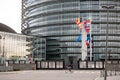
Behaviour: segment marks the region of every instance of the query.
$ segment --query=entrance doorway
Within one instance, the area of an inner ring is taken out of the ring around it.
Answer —
[[[73,58],[73,56],[69,56],[69,64],[73,65],[74,56]]]
[[[77,63],[78,59],[77,61],[77,56],[69,56],[68,59],[69,64],[71,64],[73,69],[78,69],[78,64]]]

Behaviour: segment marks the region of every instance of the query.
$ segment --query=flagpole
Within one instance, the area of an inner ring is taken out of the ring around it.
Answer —
[[[87,46],[89,45],[86,44],[87,34],[85,27],[86,25],[86,21],[84,22],[83,20],[81,24],[79,17],[77,20],[76,18],[76,23],[79,27],[81,30],[81,35],[82,37],[81,42],[82,40],[81,44],[82,43],[81,51],[82,61],[86,60],[87,56]],[[80,38],[79,36],[77,39],[77,41],[80,41],[79,37]],[[82,20],[82,19],[81,18],[81,20]],[[82,27],[81,28],[81,26],[82,26]],[[90,41],[89,40],[89,42],[90,42]]]
[[[81,36],[82,34],[82,61],[86,60],[87,54],[87,45],[85,45],[85,43],[87,36],[87,32],[85,31],[84,24],[84,20],[82,26],[82,31]]]
[[[91,22],[90,25],[90,61],[92,61],[92,33]],[[90,19],[90,21],[91,21],[91,20]]]

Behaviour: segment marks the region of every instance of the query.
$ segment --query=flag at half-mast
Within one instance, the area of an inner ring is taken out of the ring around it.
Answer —
[[[82,23],[83,25],[82,20],[82,18],[77,18],[76,21],[77,26],[78,24],[79,29],[82,29]]]

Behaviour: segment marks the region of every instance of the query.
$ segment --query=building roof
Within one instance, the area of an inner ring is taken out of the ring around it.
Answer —
[[[16,33],[17,32],[8,26],[2,23],[0,23],[0,31],[8,32],[12,33]]]

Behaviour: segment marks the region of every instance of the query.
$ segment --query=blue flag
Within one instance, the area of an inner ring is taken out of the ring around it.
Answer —
[[[90,38],[90,34],[88,34],[87,37],[87,41],[90,40],[88,41],[92,40]]]
[[[81,41],[82,37],[81,35],[77,37],[76,42],[77,42]]]

